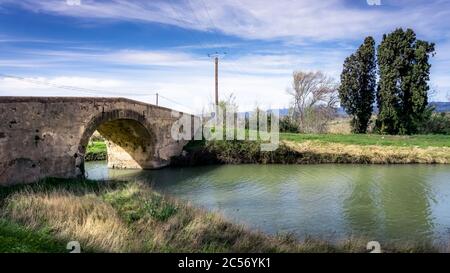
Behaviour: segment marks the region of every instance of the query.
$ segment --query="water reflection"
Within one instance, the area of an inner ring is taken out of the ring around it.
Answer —
[[[378,241],[389,240],[413,241],[422,240],[442,240],[449,241],[450,221],[450,166],[440,165],[397,165],[393,166],[381,165],[259,165],[213,166],[186,168],[168,168],[156,171],[112,170],[106,168],[106,163],[86,163],[89,177],[95,179],[139,180],[150,184],[157,190],[189,201],[212,210],[217,210],[233,220],[273,234],[281,232],[293,232],[299,236],[310,235],[333,240],[344,238],[350,235],[364,236]]]

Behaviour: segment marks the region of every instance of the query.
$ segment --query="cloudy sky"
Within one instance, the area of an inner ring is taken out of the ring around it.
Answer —
[[[356,49],[367,35],[372,35],[379,44],[383,34],[399,27],[415,29],[419,39],[436,42],[437,53],[433,60],[431,85],[435,91],[432,100],[444,101],[450,93],[450,0],[417,1],[413,0],[323,0],[276,0],[183,0],[112,1],[74,0],[0,0],[0,95],[71,96],[121,96],[154,103],[156,91],[163,96],[159,104],[190,112],[198,112],[214,99],[214,65],[208,53],[225,53],[220,61],[220,96],[234,94],[241,110],[250,110],[256,105],[268,108],[287,107],[291,101],[285,90],[290,87],[291,75],[294,70],[312,71],[321,70],[338,79],[344,59]],[[58,86],[72,86],[78,88],[58,88]]]

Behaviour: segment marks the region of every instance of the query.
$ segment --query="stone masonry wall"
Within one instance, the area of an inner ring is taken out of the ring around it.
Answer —
[[[172,117],[170,109],[121,98],[35,97],[0,97],[0,185],[33,182],[46,177],[59,177],[68,178],[84,176],[84,160],[83,156],[90,136],[97,130],[104,134],[112,144],[120,146],[118,151],[126,151],[134,162],[128,163],[114,162],[114,156],[111,157],[110,167],[115,164],[122,167],[158,168],[168,165],[171,157],[180,154],[186,142],[173,140],[170,133],[171,127],[176,118]],[[118,160],[124,156],[117,154]]]

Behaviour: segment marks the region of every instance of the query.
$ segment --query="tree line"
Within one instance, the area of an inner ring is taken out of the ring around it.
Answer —
[[[418,132],[421,126],[430,119],[432,111],[428,105],[428,93],[430,89],[428,82],[430,78],[430,67],[429,58],[435,54],[435,44],[417,39],[416,35],[412,29],[404,30],[400,28],[389,34],[384,35],[377,49],[375,49],[375,40],[371,37],[366,37],[363,43],[355,52],[345,59],[341,76],[341,81],[338,91],[341,105],[352,118],[351,126],[354,133],[366,133],[372,114],[375,101],[378,107],[378,114],[375,123],[375,131],[384,134],[413,134]]]

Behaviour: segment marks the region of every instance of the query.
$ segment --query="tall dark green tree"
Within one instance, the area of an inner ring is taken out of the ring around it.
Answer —
[[[429,118],[430,112],[427,107],[428,105],[429,77],[431,64],[429,63],[429,59],[434,53],[434,44],[424,41],[416,39],[416,35],[413,30],[409,29],[405,31],[400,28],[387,35],[385,34],[381,43],[378,48],[378,59],[380,80],[377,91],[377,100],[379,111],[377,122],[377,127],[381,133],[394,134],[410,134],[417,133],[419,126]]]
[[[366,133],[367,129],[373,109],[373,104],[375,99],[376,77],[376,68],[375,45],[375,41],[371,36],[365,38],[364,42],[355,53],[346,58],[341,75],[341,84],[339,88],[339,94],[341,105],[348,114],[352,116],[352,121],[351,123],[353,132],[358,133]]]

